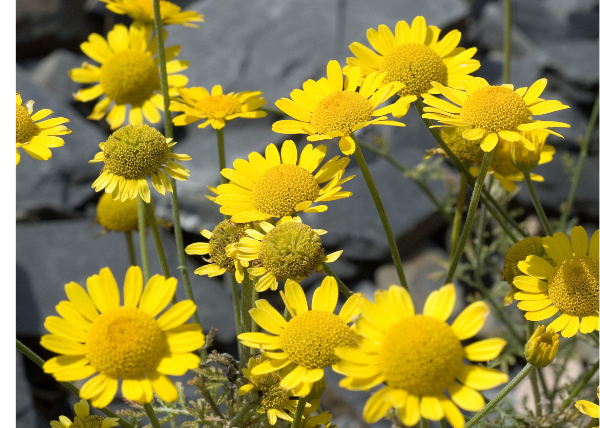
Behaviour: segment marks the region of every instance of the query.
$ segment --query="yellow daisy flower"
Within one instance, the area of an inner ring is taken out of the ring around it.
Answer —
[[[217,196],[210,199],[222,206],[219,212],[231,216],[232,221],[243,222],[262,220],[294,214],[298,212],[322,212],[328,209],[326,205],[311,205],[315,202],[325,202],[352,196],[351,192],[341,190],[341,185],[355,176],[342,178],[350,158],[335,156],[316,171],[325,157],[327,149],[324,145],[314,148],[310,143],[305,147],[299,157],[295,143],[291,140],[286,140],[283,144],[280,154],[275,145],[271,144],[266,148],[265,157],[254,151],[250,154],[247,161],[239,159],[233,162],[234,169],[225,168],[220,173],[231,182],[217,186],[215,192]]]
[[[256,281],[255,289],[260,292],[270,289],[276,291],[279,281],[286,280],[300,281],[308,277],[314,272],[323,273],[322,263],[330,263],[338,259],[342,253],[341,250],[325,256],[320,237],[319,236],[328,232],[318,229],[314,229],[303,223],[300,217],[285,216],[274,225],[265,221],[258,224],[265,234],[251,228],[246,231],[247,237],[242,237],[237,244],[230,244],[226,249],[226,254],[242,262],[252,263],[252,267],[248,268],[248,272],[251,279],[260,278]]]
[[[131,106],[128,119],[128,124],[142,124],[145,118],[149,123],[157,123],[161,119],[158,110],[164,111],[164,100],[160,92],[161,88],[157,56],[152,58],[157,53],[156,40],[154,36],[148,44],[148,34],[142,25],[134,23],[129,28],[119,23],[108,33],[107,40],[95,33],[91,34],[86,42],[81,43],[81,50],[89,57],[100,64],[100,67],[86,63],[80,68],[70,70],[69,75],[73,81],[81,83],[99,83],[94,86],[79,90],[74,96],[76,100],[84,102],[93,100],[104,94],[105,98],[96,104],[92,112],[87,118],[91,120],[101,120],[114,100],[115,104],[105,118],[113,131],[125,122],[127,105]],[[177,88],[185,86],[189,80],[181,74],[173,74],[188,68],[190,62],[173,59],[179,54],[180,46],[170,46],[166,51],[169,92],[170,97],[177,95]]]
[[[283,120],[273,123],[273,132],[285,134],[308,134],[308,141],[315,141],[340,137],[339,144],[341,151],[348,156],[355,152],[355,144],[351,134],[357,130],[372,124],[379,125],[406,126],[400,122],[387,120],[386,114],[393,113],[397,117],[404,115],[396,112],[400,105],[396,103],[374,110],[396,93],[403,85],[397,82],[383,83],[387,74],[374,72],[365,77],[360,86],[360,90],[356,92],[361,79],[359,68],[350,68],[345,79],[338,61],[329,61],[327,68],[327,78],[322,78],[316,82],[311,79],[303,83],[303,90],[295,89],[290,95],[292,99],[282,98],[275,103],[278,108],[296,120]]]
[[[498,338],[485,339],[463,347],[461,341],[475,336],[482,327],[489,312],[488,306],[480,301],[473,303],[463,310],[450,326],[446,322],[453,310],[456,298],[453,284],[448,284],[428,295],[422,315],[415,315],[413,303],[407,289],[394,285],[385,291],[376,291],[374,303],[364,300],[360,307],[361,315],[356,324],[356,330],[362,337],[359,348],[338,348],[335,353],[341,360],[335,370],[348,376],[340,382],[340,386],[352,390],[368,390],[383,382],[387,385],[369,398],[363,411],[366,422],[373,423],[384,417],[391,407],[397,408],[402,423],[412,427],[422,418],[438,421],[445,417],[456,428],[464,426],[464,418],[458,407],[475,413],[484,407],[484,398],[478,391],[493,388],[508,381],[507,374],[479,365],[463,365],[464,358],[474,361],[487,361],[497,357],[506,344],[505,340]],[[450,399],[443,393],[447,389]]]
[[[334,353],[334,349],[339,346],[357,346],[357,336],[347,324],[359,313],[358,307],[364,296],[360,293],[352,295],[343,306],[338,315],[334,314],[338,298],[338,287],[334,278],[327,276],[315,291],[310,310],[304,292],[296,281],[288,281],[285,286],[285,293],[280,293],[287,309],[292,317],[290,321],[286,321],[266,300],[256,300],[256,307],[248,312],[256,323],[272,335],[264,333],[244,333],[237,336],[245,346],[261,349],[268,360],[252,368],[252,375],[260,375],[274,372],[288,366],[293,368],[281,381],[280,386],[286,390],[294,389],[299,397],[304,397],[309,394],[313,384],[324,377],[324,368],[338,364],[339,360]],[[279,349],[282,352],[272,352]]]
[[[462,137],[468,140],[481,140],[481,149],[486,152],[493,150],[499,139],[522,144],[527,150],[534,150],[534,144],[525,136],[525,132],[537,130],[563,137],[548,127],[561,127],[570,128],[568,124],[560,122],[533,120],[531,116],[549,113],[565,109],[569,107],[556,100],[544,100],[539,98],[547,84],[547,79],[539,79],[530,88],[525,87],[514,90],[513,85],[490,86],[485,79],[477,77],[461,83],[466,91],[451,88],[432,81],[434,88],[455,105],[429,94],[423,94],[423,102],[432,107],[425,107],[423,117],[436,120],[444,124],[456,127],[473,127],[464,131]]]
[[[99,0],[105,3],[107,9],[117,14],[124,15],[128,15],[131,19],[144,25],[149,35],[154,27],[154,12],[152,0]],[[160,5],[161,17],[163,25],[180,25],[188,27],[198,28],[200,27],[192,22],[204,22],[204,16],[194,11],[181,11],[181,8],[172,2],[161,0]]]
[[[560,312],[560,316],[547,326],[567,338],[573,336],[579,331],[585,335],[599,329],[599,233],[597,229],[592,236],[588,248],[588,236],[583,227],[577,226],[571,230],[571,243],[566,235],[560,232],[543,238],[544,249],[554,262],[555,266],[541,257],[534,255],[527,256],[525,260],[518,263],[518,267],[525,275],[514,277],[513,284],[522,291],[515,294],[515,299],[520,300],[518,307],[526,312],[525,319],[532,321],[539,321],[547,319]]]
[[[88,402],[85,400],[81,400],[73,406],[74,408],[76,416],[73,423],[68,417],[60,416],[58,421],[51,421],[50,424],[51,428],[109,428],[119,426],[118,418],[107,418],[90,414],[90,408]]]
[[[266,103],[260,91],[224,94],[221,85],[215,85],[210,93],[204,87],[178,88],[181,99],[174,99],[171,103],[169,110],[184,113],[172,119],[175,126],[181,126],[196,122],[201,119],[207,119],[198,125],[198,129],[210,125],[215,129],[222,129],[226,123],[236,118],[245,118],[252,119],[266,117],[266,112],[258,109]]]
[[[176,163],[176,160],[183,161],[192,160],[188,155],[172,153],[168,149],[176,144],[171,138],[167,139],[157,130],[145,124],[140,125],[127,125],[119,129],[109,136],[106,142],[99,145],[101,150],[89,163],[104,162],[104,166],[100,175],[91,186],[98,192],[105,188],[105,193],[111,193],[114,200],[124,201],[137,198],[138,193],[145,202],[150,203],[150,190],[145,176],[150,176],[154,188],[163,196],[167,190],[172,193],[173,189],[168,176],[176,179],[186,181],[190,171]]]
[[[43,109],[32,115],[34,100],[28,101],[24,106],[19,92],[16,92],[16,166],[20,161],[20,154],[18,148],[22,148],[25,152],[35,159],[40,160],[47,160],[51,158],[52,154],[49,148],[60,147],[64,145],[64,140],[57,136],[70,134],[73,132],[62,124],[69,122],[69,119],[62,117],[48,119],[41,122],[36,122],[42,119],[53,113],[50,109]]]
[[[177,390],[167,375],[179,376],[199,366],[200,358],[193,353],[204,345],[205,339],[199,323],[185,323],[197,309],[192,300],[181,301],[167,310],[157,319],[154,318],[164,310],[174,296],[177,283],[176,279],[155,275],[150,278],[144,290],[141,269],[134,265],[126,272],[124,290],[124,305],[120,306],[120,294],[116,281],[109,268],[102,268],[99,274],[87,278],[87,291],[74,281],[64,286],[69,301],[61,301],[55,308],[62,317],[48,316],[44,325],[51,334],[41,337],[41,345],[47,349],[62,355],[49,359],[43,366],[44,371],[53,375],[57,381],[74,381],[94,376],[84,384],[80,391],[80,398],[91,400],[94,407],[105,407],[113,400],[118,388],[119,380],[123,378],[122,393],[125,398],[144,404],[152,401],[154,391],[163,401],[170,402],[177,398]]]
[[[280,371],[276,371],[264,374],[254,375],[251,372],[256,366],[267,361],[266,357],[262,356],[258,358],[250,358],[248,364],[248,368],[242,368],[243,375],[251,382],[239,388],[238,395],[242,396],[252,391],[258,392],[260,399],[260,406],[257,410],[258,413],[266,413],[271,426],[276,424],[278,418],[287,421],[292,422],[298,404],[298,400],[293,400],[289,398],[294,395],[294,390],[284,390],[280,385],[282,378],[291,371],[289,367],[285,367]]]
[[[388,73],[383,83],[397,81],[405,84],[399,91],[400,102],[405,104],[405,109],[420,96],[426,93],[439,93],[431,85],[432,80],[454,88],[462,88],[461,81],[473,79],[469,74],[480,68],[480,62],[472,58],[476,52],[476,48],[465,49],[457,47],[461,38],[461,33],[454,29],[439,41],[440,29],[433,25],[427,26],[424,16],[416,16],[411,26],[405,21],[398,21],[395,27],[395,36],[387,25],[380,25],[377,30],[370,28],[367,32],[367,38],[377,53],[360,43],[354,41],[349,48],[356,57],[347,58],[348,67],[359,67],[363,76],[376,71]]]
[[[600,416],[600,409],[599,405],[589,401],[585,400],[579,400],[575,403],[575,407],[582,413],[594,419],[598,419]],[[597,395],[600,399],[600,387],[598,387],[597,391]],[[594,428],[599,428],[598,426]]]

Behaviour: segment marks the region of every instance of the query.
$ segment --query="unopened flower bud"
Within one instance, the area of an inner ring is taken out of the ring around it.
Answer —
[[[559,346],[559,336],[551,327],[544,333],[545,326],[540,325],[529,339],[525,346],[525,355],[527,362],[537,367],[544,367],[550,364],[554,359],[557,353]]]

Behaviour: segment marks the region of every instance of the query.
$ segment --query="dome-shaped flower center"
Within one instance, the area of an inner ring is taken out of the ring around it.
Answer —
[[[94,322],[88,334],[88,340],[86,344],[86,358],[90,360],[90,365],[96,368],[98,372],[114,379],[124,378],[129,379],[141,376],[156,368],[165,351],[166,339],[156,320],[138,308],[120,307],[111,311],[102,314]]]
[[[209,249],[210,261],[234,274],[235,270],[234,260],[226,255],[226,247],[230,244],[239,242],[240,239],[246,235],[245,230],[258,227],[256,222],[244,223],[234,223],[229,220],[224,220],[215,227],[212,232],[213,234],[209,241]]]
[[[384,56],[379,72],[388,72],[384,83],[386,83],[398,81],[406,85],[397,94],[401,96],[412,95],[419,95],[428,91],[432,88],[430,81],[435,81],[447,85],[448,71],[441,57],[431,48],[422,44],[410,43],[406,43],[398,46]]]
[[[406,318],[394,324],[386,334],[381,345],[379,364],[389,386],[406,390],[411,394],[419,396],[440,394],[445,388],[451,385],[462,367],[463,355],[463,349],[459,340],[450,327],[446,323],[431,317],[420,315]]]
[[[38,127],[33,121],[26,107],[20,105],[16,105],[16,142],[21,143],[25,143],[29,142],[32,137],[36,135],[38,131]]]
[[[107,97],[114,100],[118,104],[132,104],[134,105],[142,103],[150,97],[154,91],[160,89],[160,80],[157,66],[154,62],[149,52],[143,52],[135,50],[125,50],[116,53],[105,61],[101,66],[100,83],[103,90]]]
[[[523,274],[518,267],[518,263],[525,260],[530,255],[536,255],[543,258],[554,266],[553,260],[547,255],[543,246],[543,241],[541,237],[527,237],[516,243],[507,251],[504,262],[503,273],[503,277],[505,281],[512,285],[515,277]]]
[[[108,171],[127,179],[144,177],[158,171],[169,159],[169,149],[165,137],[157,130],[147,125],[127,125],[119,129],[110,135],[103,149],[105,166]]]
[[[357,343],[355,335],[343,320],[338,316],[330,312],[313,310],[301,314],[291,319],[280,336],[281,340],[281,349],[288,354],[290,359],[295,363],[310,369],[324,368],[338,363],[339,359],[334,353],[335,348],[339,346],[348,347],[355,347]]]
[[[294,213],[296,205],[301,202],[308,201],[314,201],[319,195],[320,190],[319,185],[313,175],[304,168],[297,165],[285,164],[280,164],[264,172],[256,183],[251,196],[254,205],[258,210],[276,217],[287,215]]]
[[[465,162],[476,163],[480,163],[483,159],[483,152],[480,147],[480,141],[476,140],[465,140],[462,136],[463,128],[451,127],[453,128],[440,128],[441,132],[441,137],[455,155],[461,160]]]
[[[121,232],[127,232],[138,229],[138,208],[136,199],[129,199],[125,201],[117,200],[116,202],[109,193],[103,193],[97,205],[96,218],[97,222],[109,230]]]
[[[83,418],[75,417],[74,422],[68,428],[101,428],[102,424],[105,419],[104,417],[94,415],[90,415]]]
[[[277,373],[270,373],[259,377],[256,383],[257,388],[261,396],[260,404],[266,409],[270,409],[285,410],[289,400],[288,394],[281,388],[280,384],[282,379]]]
[[[570,315],[585,316],[597,314],[599,309],[599,273],[598,260],[587,256],[575,256],[565,260],[555,268],[548,281],[548,289],[549,297],[557,308],[563,313]]]
[[[328,95],[318,102],[309,122],[314,128],[317,134],[326,135],[331,132],[340,132],[346,136],[350,135],[355,126],[370,120],[374,109],[368,99],[356,92],[340,91]]]
[[[224,94],[222,95],[216,95],[201,99],[196,103],[195,108],[202,112],[208,118],[219,119],[241,112],[241,103],[236,97]]]
[[[318,234],[309,226],[303,223],[289,222],[277,226],[267,233],[261,242],[258,254],[258,260],[267,270],[275,276],[277,281],[288,279],[299,281],[311,275],[319,266],[324,256],[321,240]]]
[[[501,130],[512,130],[521,124],[527,123],[531,115],[526,103],[521,96],[514,91],[506,87],[500,86],[488,86],[476,90],[464,101],[461,112],[461,119],[466,123],[477,127],[483,129],[488,132],[497,132]]]

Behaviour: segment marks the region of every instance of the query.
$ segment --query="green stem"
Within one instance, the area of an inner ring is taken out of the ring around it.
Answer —
[[[302,418],[303,414],[308,398],[306,397],[300,397],[298,403],[294,416],[291,428],[299,428]]]
[[[135,249],[132,236],[132,232],[130,231],[125,232],[125,233],[130,261],[131,266],[137,266],[135,253]]]
[[[161,428],[161,425],[155,412],[151,404],[152,403],[147,403],[143,405],[144,409],[152,427],[153,428]]]
[[[530,173],[525,171],[524,177],[536,211],[542,223],[543,229],[546,236],[552,236],[553,232],[552,228],[545,213],[542,205],[539,199],[532,183]]]
[[[561,409],[563,410],[567,408],[570,404],[574,397],[578,395],[581,390],[583,389],[598,370],[599,366],[599,362],[597,362],[584,377],[580,381],[571,391],[569,395],[566,400],[562,404]]]
[[[456,205],[456,209],[453,221],[451,238],[450,259],[452,259],[454,255],[458,241],[459,233],[466,196],[467,185],[467,181],[463,174],[460,174],[460,184],[459,193]]]
[[[323,268],[327,275],[331,276],[336,280],[339,290],[348,298],[352,295],[354,294],[334,272],[329,266],[327,263],[322,263]]]
[[[252,321],[249,312],[253,305],[252,296],[254,287],[253,282],[250,278],[246,268],[244,268],[244,279],[242,284],[241,297],[241,320],[242,330],[244,333],[251,332],[252,326]],[[240,358],[241,360],[242,367],[246,366],[249,359],[250,349],[246,347],[243,347],[243,352]]]
[[[258,299],[258,292],[254,286],[253,284],[252,293],[252,308],[256,308],[256,302]],[[258,326],[255,320],[252,317],[251,328],[251,332],[258,332]]]
[[[237,415],[228,422],[227,426],[231,428],[237,427],[239,423],[243,421],[243,419],[249,411],[256,407],[255,403],[251,401],[247,402],[246,402],[242,408],[237,414]]]
[[[147,284],[149,279],[149,267],[148,252],[146,242],[146,224],[144,202],[139,195],[137,199],[138,205],[138,232],[140,245],[142,268],[144,284]]]
[[[511,38],[512,16],[512,0],[504,0],[504,53],[503,76],[503,82],[506,84],[510,83],[510,76],[511,54]]]
[[[590,428],[597,427],[599,423],[599,419],[597,418],[592,418],[592,419],[588,424],[586,427],[586,428]]]
[[[219,159],[219,165],[220,171],[226,168],[225,146],[224,139],[224,130],[225,129],[221,128],[216,130],[217,134],[218,149]],[[220,178],[221,184],[225,184],[229,182],[224,176],[220,174]]]
[[[167,76],[166,61],[162,23],[160,8],[160,0],[153,0],[154,21],[155,27],[155,34],[157,45],[161,86],[161,91],[164,99],[165,127],[165,138],[173,138],[173,128],[170,110],[169,111],[170,102],[168,80]]]
[[[484,153],[482,163],[473,190],[464,226],[446,278],[444,283],[449,283],[451,282],[460,259],[472,227],[475,215],[485,179],[494,151],[494,150]]]
[[[229,274],[230,278],[232,294],[234,313],[235,322],[236,328],[236,337],[243,332],[240,315],[240,300],[238,288],[238,284],[235,278],[235,274]],[[242,355],[242,345],[238,339],[238,353],[240,359]]]
[[[16,347],[21,353],[32,361],[42,369],[45,361],[29,348],[17,339],[16,340]],[[106,416],[118,419],[120,425],[125,428],[134,428],[133,426],[113,412],[107,408],[98,408],[98,410],[106,415]],[[80,392],[78,388],[69,382],[58,382],[65,388],[79,397]]]
[[[537,417],[541,416],[541,396],[540,396],[538,380],[537,376],[537,372],[535,369],[530,372],[530,378],[532,389],[535,409],[535,413]],[[527,321],[528,339],[533,335],[535,327],[535,321]]]
[[[405,288],[408,289],[407,283],[403,269],[397,245],[387,216],[380,197],[373,179],[359,144],[355,144],[355,150],[354,154],[356,159],[370,192],[376,207],[389,244],[393,259],[401,285]],[[350,136],[354,139],[353,135]]]
[[[599,98],[597,96],[589,122],[586,130],[578,160],[572,180],[571,187],[567,199],[565,208],[562,212],[558,229],[563,230],[573,205],[578,186],[580,181],[585,160],[588,154],[592,135],[598,119],[599,107]]]
[[[223,415],[218,406],[214,400],[212,396],[206,387],[199,388],[199,389],[203,397],[207,403],[208,403],[212,410],[215,415],[223,419],[225,419],[224,415]]]
[[[162,241],[154,213],[152,207],[150,203],[144,203],[146,213],[146,217],[148,222],[151,229],[152,234],[157,253],[162,274],[166,278],[171,277]]]
[[[536,367],[528,363],[515,378],[508,383],[489,403],[464,425],[464,428],[471,428],[488,413],[513,389],[524,379],[528,376],[528,374]]]

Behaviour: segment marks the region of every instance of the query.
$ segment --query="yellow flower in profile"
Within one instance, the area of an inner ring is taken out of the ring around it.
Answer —
[[[210,125],[215,129],[222,129],[226,123],[236,118],[242,118],[253,119],[265,117],[267,112],[258,109],[266,103],[260,91],[224,94],[221,85],[215,85],[210,93],[204,87],[179,88],[178,93],[182,99],[174,99],[171,103],[169,110],[184,113],[172,119],[175,126],[183,126],[203,119],[207,119],[198,125],[198,129]]]
[[[300,217],[285,216],[274,225],[265,221],[258,224],[264,233],[251,229],[246,230],[247,237],[242,237],[238,243],[229,245],[226,249],[227,255],[243,262],[252,263],[252,267],[248,268],[248,272],[251,279],[260,278],[256,281],[255,289],[260,292],[270,289],[276,291],[279,281],[287,280],[300,281],[308,277],[314,272],[323,273],[322,263],[330,263],[338,259],[342,253],[341,250],[325,256],[320,237],[327,232],[319,229],[314,229],[303,223]]]
[[[403,85],[397,82],[382,84],[387,74],[374,72],[365,77],[360,86],[360,90],[356,92],[361,79],[359,67],[349,69],[345,79],[338,61],[329,61],[327,68],[327,78],[322,78],[316,82],[311,79],[303,83],[303,90],[295,89],[290,95],[292,99],[282,98],[275,103],[277,107],[296,120],[283,120],[273,123],[273,132],[285,134],[308,134],[308,141],[315,141],[340,137],[339,144],[341,151],[348,156],[355,152],[355,144],[351,134],[357,130],[369,125],[381,125],[406,126],[400,122],[387,120],[386,114],[392,113],[397,117],[402,117],[402,113],[396,113],[400,105],[396,103],[377,109],[376,108],[396,93]]]
[[[360,67],[362,75],[367,75],[375,71],[388,73],[384,83],[397,81],[406,85],[397,92],[402,103],[408,108],[409,104],[425,93],[438,93],[431,85],[432,80],[454,88],[462,88],[461,81],[473,79],[469,74],[480,68],[480,62],[472,58],[476,52],[476,48],[465,49],[457,47],[461,38],[461,33],[457,30],[452,30],[439,41],[440,29],[434,25],[427,26],[424,16],[416,16],[411,26],[405,21],[398,21],[395,27],[395,34],[385,25],[380,25],[377,30],[370,28],[367,32],[367,38],[377,53],[357,41],[351,44],[350,49],[356,57],[347,58],[348,67]]]
[[[119,23],[108,33],[107,40],[95,33],[91,34],[86,42],[81,43],[81,50],[89,57],[100,64],[99,66],[84,63],[82,67],[70,70],[69,75],[74,82],[89,83],[99,82],[94,86],[79,90],[74,96],[77,101],[87,102],[104,95],[103,99],[96,104],[92,112],[87,118],[93,120],[101,120],[114,100],[115,104],[105,118],[113,131],[126,121],[127,105],[131,105],[128,118],[128,124],[142,124],[145,118],[149,123],[158,123],[160,119],[159,110],[164,111],[164,100],[160,92],[161,88],[158,65],[158,57],[152,57],[157,54],[156,39],[153,37],[148,44],[149,34],[142,25],[134,23],[129,28]],[[166,51],[169,97],[177,96],[177,88],[185,86],[188,80],[185,76],[176,73],[188,68],[189,62],[173,59],[179,54],[180,46],[170,46]]]
[[[569,107],[556,100],[546,100],[539,98],[546,86],[548,79],[539,79],[530,88],[524,87],[514,90],[513,85],[490,86],[485,79],[477,77],[461,83],[466,91],[451,88],[436,82],[431,83],[440,93],[455,105],[429,94],[423,94],[423,102],[431,107],[425,107],[423,117],[436,120],[444,124],[456,127],[472,127],[462,132],[462,137],[468,140],[481,140],[481,149],[486,152],[493,150],[500,139],[521,144],[528,150],[534,150],[534,144],[525,136],[525,132],[537,130],[563,137],[548,127],[571,127],[563,122],[533,120],[531,116],[549,113],[565,109]]]
[[[113,199],[124,201],[137,198],[138,193],[145,202],[150,203],[150,190],[145,176],[150,176],[154,188],[164,196],[167,190],[172,193],[173,189],[168,176],[176,179],[185,181],[189,175],[189,171],[175,162],[177,160],[181,161],[192,160],[188,155],[172,153],[168,149],[176,144],[172,139],[166,139],[157,129],[144,124],[139,125],[127,125],[119,129],[109,136],[106,142],[100,144],[101,151],[89,163],[104,162],[103,170],[92,186],[97,192],[105,189],[106,194],[111,192]]]
[[[300,212],[321,212],[327,210],[327,205],[311,205],[315,202],[325,202],[345,198],[351,196],[351,192],[341,190],[341,185],[355,176],[342,178],[350,158],[335,156],[316,171],[325,157],[327,149],[324,145],[314,148],[310,143],[305,147],[299,157],[295,143],[291,140],[286,140],[283,144],[280,154],[275,145],[271,144],[266,148],[265,157],[254,151],[248,157],[248,161],[239,158],[233,162],[234,169],[226,168],[220,173],[231,182],[219,186],[214,190],[217,196],[210,199],[222,206],[219,212],[231,216],[233,222],[246,222],[290,215]]]
[[[334,314],[338,299],[338,287],[334,278],[327,276],[315,291],[310,310],[304,292],[296,281],[288,281],[285,286],[285,293],[280,293],[287,309],[292,317],[290,321],[286,321],[266,300],[256,300],[256,307],[248,312],[256,323],[271,334],[261,333],[242,333],[238,337],[243,345],[262,350],[268,360],[252,368],[252,376],[261,375],[274,372],[289,366],[293,368],[281,381],[280,386],[285,390],[293,389],[300,398],[309,394],[313,384],[324,377],[324,368],[337,365],[340,359],[333,353],[337,346],[357,346],[356,334],[347,324],[359,313],[358,307],[364,296],[360,293],[353,294],[343,306],[338,315]],[[282,352],[272,352],[278,350]]]
[[[338,348],[335,353],[341,360],[335,370],[349,377],[340,380],[340,386],[352,390],[368,390],[383,382],[387,385],[371,396],[364,407],[363,416],[368,423],[373,423],[384,417],[391,407],[396,408],[403,424],[409,426],[417,424],[421,418],[438,421],[445,417],[455,428],[464,426],[464,418],[457,406],[468,411],[477,412],[485,406],[484,398],[478,391],[493,388],[508,381],[508,375],[484,366],[463,364],[463,358],[479,362],[491,360],[498,356],[506,344],[505,340],[498,338],[485,339],[463,347],[461,341],[475,336],[483,326],[490,309],[483,301],[474,302],[462,311],[450,326],[446,322],[453,310],[456,298],[453,284],[448,284],[428,295],[422,315],[415,315],[413,302],[407,290],[394,284],[387,290],[376,291],[374,303],[364,300],[360,306],[361,317],[357,320],[356,330],[361,336],[359,348]],[[447,390],[450,399],[444,394]]]
[[[242,396],[252,391],[258,392],[260,406],[257,410],[258,413],[266,413],[271,426],[276,424],[278,418],[287,421],[292,422],[298,404],[298,400],[292,400],[291,398],[294,394],[294,390],[284,390],[280,385],[283,377],[291,371],[289,367],[285,367],[280,371],[276,371],[264,374],[254,375],[251,372],[256,366],[267,361],[266,357],[262,356],[258,358],[250,358],[248,364],[248,368],[242,368],[243,375],[251,382],[242,386],[238,391],[238,395]]]
[[[62,355],[50,359],[43,366],[44,371],[53,375],[57,381],[66,382],[83,379],[95,375],[82,386],[79,397],[90,400],[94,407],[105,407],[114,399],[121,378],[124,398],[144,404],[152,401],[154,392],[164,401],[171,402],[177,398],[177,390],[167,375],[180,376],[199,366],[200,358],[193,353],[204,345],[205,339],[199,323],[185,323],[197,309],[192,300],[181,301],[164,312],[159,318],[155,319],[167,306],[175,294],[177,279],[156,275],[152,276],[144,289],[141,268],[132,265],[126,272],[122,307],[120,294],[116,281],[109,268],[102,268],[99,274],[87,278],[87,291],[74,281],[64,286],[69,301],[62,301],[55,307],[61,317],[51,316],[47,317],[44,325],[51,334],[41,337],[41,345],[47,349]]]
[[[51,421],[49,425],[53,428],[111,428],[119,425],[118,418],[107,418],[90,414],[90,410],[89,405],[86,400],[81,400],[73,406],[74,408],[76,416],[73,423],[68,417],[60,416],[58,421]]]
[[[115,201],[109,193],[105,193],[101,195],[96,208],[96,221],[103,226],[105,230],[120,232],[129,232],[138,229],[138,212],[137,199],[131,199],[124,201],[119,200]]]
[[[64,140],[57,136],[70,134],[73,132],[62,124],[69,122],[69,119],[63,117],[48,119],[41,122],[36,122],[42,119],[53,113],[50,109],[43,109],[32,115],[34,100],[28,101],[24,106],[19,92],[16,92],[16,166],[20,161],[20,154],[18,149],[21,148],[28,154],[35,159],[40,160],[47,160],[51,158],[52,154],[49,148],[60,147],[64,145]]]
[[[124,15],[128,15],[131,19],[144,25],[148,31],[148,35],[154,27],[154,12],[152,0],[99,0],[105,3],[107,9],[117,14]],[[188,27],[199,28],[194,22],[204,22],[204,16],[194,11],[181,11],[180,7],[170,1],[160,0],[160,6],[162,25],[180,25]]]
[[[526,311],[525,318],[531,321],[539,321],[547,319],[559,312],[562,314],[547,326],[567,338],[575,335],[577,331],[586,334],[599,329],[599,233],[597,229],[592,236],[588,248],[588,236],[583,227],[576,226],[572,229],[570,242],[566,235],[560,232],[543,238],[544,249],[554,262],[556,266],[536,255],[527,256],[525,260],[518,263],[518,267],[525,275],[514,277],[513,284],[521,290],[514,296],[516,300],[521,300],[518,305],[520,309]]]
[[[599,405],[589,401],[585,400],[579,400],[575,403],[575,407],[582,413],[589,416],[593,419],[598,419],[600,416],[600,409]],[[597,389],[597,395],[600,399],[600,386]],[[594,428],[599,428],[598,426]]]

